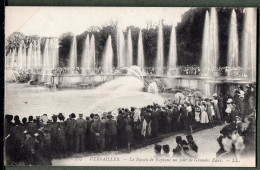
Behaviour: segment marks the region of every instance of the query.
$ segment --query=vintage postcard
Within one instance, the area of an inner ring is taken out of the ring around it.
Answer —
[[[5,117],[4,128],[4,157],[5,165],[23,166],[28,165],[75,166],[155,166],[166,167],[170,166],[247,167],[256,167],[256,80],[257,8],[228,8],[210,7],[206,8],[176,7],[14,7],[6,7],[5,34],[5,84],[4,113]]]

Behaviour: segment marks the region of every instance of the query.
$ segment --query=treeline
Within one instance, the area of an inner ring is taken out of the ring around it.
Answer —
[[[211,10],[208,8],[193,8],[183,14],[182,21],[178,23],[176,29],[177,45],[178,65],[182,65],[199,64],[201,60],[203,32],[206,10]],[[85,41],[87,34],[95,36],[95,48],[97,65],[100,66],[100,63],[106,41],[109,35],[111,35],[114,58],[114,66],[116,66],[117,60],[116,34],[117,30],[117,22],[110,22],[110,23],[101,27],[92,27],[81,34],[76,36],[77,42],[77,53],[78,63],[80,63]],[[219,49],[220,57],[219,62],[220,66],[225,66],[227,63],[227,54],[229,29],[231,13],[233,8],[217,8],[219,28]],[[154,66],[157,52],[157,46],[158,26],[151,25],[147,25],[147,28],[142,29],[143,37],[143,43],[146,66]],[[67,66],[69,60],[70,48],[74,34],[68,32],[61,35],[60,37],[59,58],[61,67]],[[19,47],[21,41],[24,40],[28,49],[29,43],[40,38],[37,35],[33,36],[26,36],[18,31],[6,38],[6,53],[8,54],[11,50]],[[125,41],[126,39],[128,30],[131,29],[133,46],[134,64],[137,64],[138,37],[140,28],[133,26],[129,26],[124,31]],[[169,51],[170,37],[172,26],[170,25],[163,25],[163,32],[165,65],[166,65]],[[243,18],[244,20],[243,8],[235,8],[237,15],[237,20],[240,49],[241,49],[242,40]],[[45,39],[49,37],[41,38],[41,51],[43,55]]]

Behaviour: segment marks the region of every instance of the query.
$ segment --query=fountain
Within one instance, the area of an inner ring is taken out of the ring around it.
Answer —
[[[93,92],[95,94],[102,94],[102,99],[98,100],[96,103],[92,104],[90,108],[88,108],[86,112],[90,114],[91,113],[101,113],[109,111],[117,110],[119,108],[124,108],[137,107],[137,108],[146,106],[155,103],[163,105],[165,101],[164,98],[157,94],[158,90],[157,84],[155,82],[150,84],[149,89],[151,93],[143,92],[144,84],[143,77],[141,69],[137,66],[132,66],[127,69],[127,75],[129,76],[124,77],[120,77],[113,80],[107,82],[96,88]]]
[[[36,62],[37,57],[36,52],[37,48],[36,50],[36,44],[34,40],[32,43],[32,57],[33,55],[32,59],[33,65],[32,64],[33,68],[34,68],[38,67],[36,66],[37,60]]]
[[[27,68],[31,70],[32,68],[33,63],[32,62],[32,57],[33,59],[32,54],[32,43],[29,44],[27,59]]]
[[[229,36],[228,47],[228,55],[227,53],[228,61],[228,66],[232,68],[236,68],[238,67],[239,49],[238,37],[237,26],[237,18],[235,10],[233,8],[230,20]]]
[[[140,29],[139,33],[138,44],[138,56],[137,65],[141,68],[143,69],[145,65],[144,58],[143,43],[142,32]]]
[[[53,49],[52,53],[53,52],[52,58],[53,56],[52,60],[53,58],[52,63],[52,68],[54,69],[58,67],[59,63],[58,52],[59,54],[59,42],[57,38],[53,39],[53,44],[52,51]]]
[[[14,68],[15,67],[16,55],[16,47],[12,52],[11,64],[11,68]]]
[[[209,55],[210,59],[208,59],[210,62],[210,68],[214,70],[214,69],[218,68],[219,50],[218,33],[218,24],[216,8],[211,8],[209,24],[210,26],[209,31],[210,29],[209,36]]]
[[[172,70],[177,68],[177,56],[176,41],[176,33],[175,26],[172,26],[171,34],[170,43],[169,51],[168,62],[168,72],[170,72]]]
[[[96,58],[95,60],[95,52],[96,54],[95,47],[95,38],[94,33],[91,37],[90,42],[90,68],[94,73],[96,65],[95,62]]]
[[[76,68],[77,66],[77,47],[76,36],[73,36],[73,39],[70,52],[69,67],[70,68]]]
[[[36,64],[37,62],[37,66],[39,69],[42,65],[41,49],[40,43],[41,45],[41,39],[39,39],[37,43],[37,49],[36,54],[37,52],[36,56],[37,54],[37,61]]]
[[[131,31],[129,28],[127,38],[127,53],[126,58],[127,56],[126,61],[126,67],[129,67],[133,65],[133,53],[132,42]]]
[[[244,70],[244,71],[249,70],[250,70],[251,74],[249,73],[251,76],[251,82],[255,82],[256,80],[256,60],[257,62],[256,55],[256,19],[255,21],[256,15],[256,9],[252,8],[248,8],[246,9],[245,10],[245,18],[243,31],[243,35],[242,54],[242,66]]]
[[[42,82],[46,82],[46,75],[48,74],[49,64],[49,39],[46,39],[45,42],[43,57],[42,73]]]
[[[157,59],[156,64],[157,74],[163,74],[164,62],[164,58],[163,43],[163,25],[162,21],[160,21],[158,33],[157,48],[157,57],[156,61]]]
[[[18,65],[19,69],[23,69],[25,66],[26,56],[24,54],[25,48],[24,47],[25,45],[23,41],[20,43],[20,45],[18,51]]]
[[[90,63],[89,65],[90,57],[90,52],[89,48],[90,50],[90,45],[89,34],[87,34],[87,35],[84,46],[82,59],[81,62],[81,66],[83,70],[90,70]],[[82,72],[85,73],[85,71]]]
[[[202,51],[202,55],[201,64],[200,64],[203,71],[207,73],[208,72],[210,67],[209,64],[209,55],[210,57],[209,48],[209,43],[210,39],[209,34],[210,30],[209,29],[209,14],[207,10],[205,17],[204,30],[203,34]]]
[[[123,67],[125,66],[125,62],[124,64],[125,60],[124,58],[125,54],[124,55],[125,47],[125,42],[123,33],[121,29],[119,28],[121,27],[118,27],[117,32],[117,67]]]
[[[107,40],[103,54],[102,61],[102,72],[106,74],[106,73],[110,73],[112,72],[113,62],[113,57],[112,42],[111,36],[109,35]]]

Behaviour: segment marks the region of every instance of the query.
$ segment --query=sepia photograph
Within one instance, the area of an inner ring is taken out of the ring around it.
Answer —
[[[79,7],[6,6],[5,11],[4,124],[4,165],[9,166],[121,166],[135,167],[139,166],[178,167],[256,167],[256,99],[257,84],[257,8],[245,7]]]

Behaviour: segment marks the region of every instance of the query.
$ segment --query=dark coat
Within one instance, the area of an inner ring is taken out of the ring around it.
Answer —
[[[85,134],[87,127],[86,121],[82,118],[78,118],[76,121],[76,132],[78,135],[82,135]]]
[[[68,135],[75,135],[76,133],[76,120],[74,119],[70,119],[72,120],[67,121],[66,131]]]
[[[106,123],[106,134],[109,135],[116,135],[117,133],[117,125],[116,121],[112,120],[113,119],[108,119]]]
[[[157,135],[158,133],[159,122],[158,121],[159,117],[159,113],[157,112],[153,112],[151,115],[151,132],[153,135]]]

